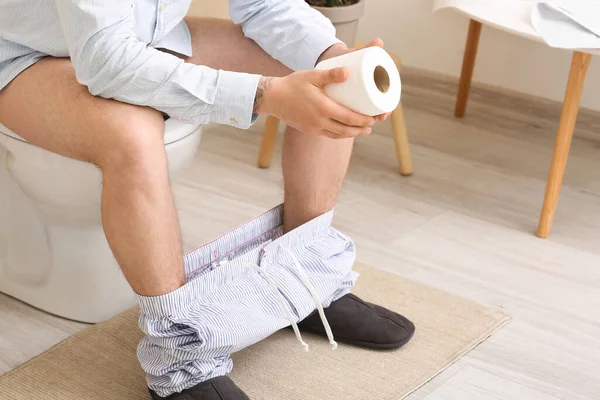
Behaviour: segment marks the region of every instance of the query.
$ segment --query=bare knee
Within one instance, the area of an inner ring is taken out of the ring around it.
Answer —
[[[122,113],[116,113],[107,124],[105,135],[91,142],[89,152],[89,161],[97,165],[105,172],[112,170],[118,170],[123,173],[131,171],[145,171],[153,169],[166,167],[166,157],[164,145],[164,119],[160,113],[149,108],[133,107],[128,107],[129,111]]]

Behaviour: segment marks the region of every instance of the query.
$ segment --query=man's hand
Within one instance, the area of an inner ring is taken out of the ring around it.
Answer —
[[[357,113],[335,102],[325,95],[322,88],[327,84],[344,82],[348,77],[348,70],[344,68],[335,68],[330,70],[299,71],[282,78],[262,77],[258,86],[254,103],[254,113],[272,115],[276,117],[302,132],[339,139],[371,134],[371,128],[376,120],[385,120],[389,114],[384,114],[372,117]],[[318,62],[357,50],[348,48],[342,44],[336,44],[329,48],[319,57]],[[383,47],[383,41],[379,38],[366,45]]]
[[[325,51],[321,55],[317,60],[317,64],[322,61],[331,58],[335,57],[358,50],[357,48],[348,48],[345,44],[339,43],[330,47]],[[362,48],[371,47],[384,47],[384,43],[382,39],[376,38]],[[386,113],[373,117],[377,120],[384,121],[391,113]]]
[[[348,76],[348,70],[344,68],[337,68],[329,70],[299,71],[282,78],[276,78],[262,77],[257,92],[255,103],[255,113],[272,115],[284,121],[289,125],[305,133],[326,136],[332,138],[347,138],[371,133],[371,127],[375,122],[375,118],[354,112],[330,99],[323,92],[323,88],[326,84],[344,82]]]

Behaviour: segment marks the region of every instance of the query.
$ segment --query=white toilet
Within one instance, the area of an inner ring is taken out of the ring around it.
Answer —
[[[78,321],[95,323],[105,320],[135,304],[134,294],[122,274],[110,250],[102,230],[100,210],[101,188],[101,174],[98,168],[90,164],[66,158],[33,146],[0,124],[0,291],[50,313]],[[169,119],[165,123],[165,142],[172,182],[187,168],[196,153],[201,137],[201,127]]]

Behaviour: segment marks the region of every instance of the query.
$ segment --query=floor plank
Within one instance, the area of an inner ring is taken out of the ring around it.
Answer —
[[[447,381],[445,385],[437,389],[425,398],[425,400],[460,400],[469,399],[488,400],[511,399],[544,400],[561,400],[558,398],[539,391],[472,367],[466,367]]]
[[[8,371],[51,347],[76,332],[86,327],[86,325],[54,316],[29,306],[15,299],[0,293],[0,374]]]

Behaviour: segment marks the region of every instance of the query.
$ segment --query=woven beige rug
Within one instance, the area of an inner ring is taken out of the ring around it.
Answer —
[[[511,320],[506,314],[394,275],[362,266],[356,266],[361,275],[354,292],[367,300],[379,303],[402,313],[415,322],[417,330],[413,340],[401,350],[378,352],[342,345],[334,352],[325,340],[315,336],[305,335],[311,349],[308,353],[303,352],[291,332],[281,331],[262,342],[234,355],[234,371],[231,378],[254,400],[399,400],[418,388]],[[89,328],[69,338],[37,357],[8,373],[0,377],[0,399],[5,400],[149,400],[143,374],[136,360],[135,349],[141,335],[137,327],[137,311],[130,310],[108,321]]]

